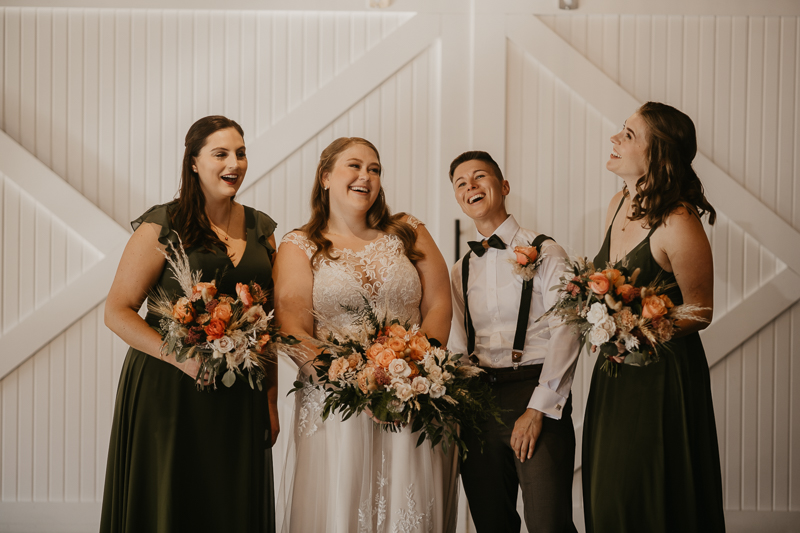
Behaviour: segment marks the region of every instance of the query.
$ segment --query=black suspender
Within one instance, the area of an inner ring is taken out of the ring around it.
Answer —
[[[518,368],[523,353],[532,299],[533,285],[533,279],[523,282],[519,311],[512,352],[512,361],[514,369]],[[464,300],[464,322],[467,339],[467,354],[474,360],[475,338],[475,331],[469,310],[468,297],[469,264],[472,253],[470,249],[462,260],[462,292]],[[540,233],[531,244],[537,249],[537,254],[541,255],[541,246],[544,241],[553,239]]]

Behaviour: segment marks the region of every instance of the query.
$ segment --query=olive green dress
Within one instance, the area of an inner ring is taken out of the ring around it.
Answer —
[[[708,364],[699,335],[693,333],[671,341],[658,362],[644,367],[621,365],[618,377],[611,377],[600,369],[604,358],[598,357],[594,369],[585,413],[582,454],[582,474],[586,529],[587,533],[709,533],[725,531],[719,452],[712,402]],[[641,269],[637,284],[646,285],[660,275],[665,282],[675,282],[674,275],[661,269],[652,256],[650,246],[651,230],[647,237],[625,257],[628,267]],[[610,226],[602,247],[594,261],[598,268],[605,267],[609,259]],[[683,302],[680,290],[677,286],[667,294],[676,305]]]
[[[238,379],[230,389],[218,382],[217,390],[199,392],[190,377],[170,364],[132,348],[127,353],[120,377],[109,448],[100,532],[159,533],[189,531],[194,533],[231,531],[261,532],[274,531],[274,501],[267,393],[251,389],[246,380]],[[187,250],[192,269],[202,269],[204,282],[212,280],[217,272],[227,269],[218,286],[220,293],[235,295],[235,283],[255,281],[265,289],[272,289],[271,256],[274,251],[267,239],[277,225],[268,216],[245,206],[247,237],[246,250],[235,268],[223,249],[212,253],[198,246]],[[161,225],[160,243],[177,242],[177,235],[170,230],[168,212],[174,204],[154,206],[131,224],[135,230],[143,221]],[[157,284],[170,293],[181,292],[171,270],[166,265]],[[149,313],[145,320],[153,327],[159,320]]]

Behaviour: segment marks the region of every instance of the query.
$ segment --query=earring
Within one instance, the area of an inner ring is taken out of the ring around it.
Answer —
[[[197,173],[197,167],[195,166],[192,167],[193,172]]]
[[[324,191],[328,191],[329,189],[330,188],[326,186],[322,187],[324,188]]]

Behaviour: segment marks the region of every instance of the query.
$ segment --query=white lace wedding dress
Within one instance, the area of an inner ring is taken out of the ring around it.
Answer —
[[[282,531],[299,533],[320,532],[353,533],[447,533],[455,530],[457,501],[457,468],[452,447],[445,456],[440,446],[433,450],[427,441],[416,447],[418,434],[412,434],[408,427],[398,433],[384,432],[365,414],[342,421],[340,416],[331,416],[323,423],[321,414],[324,392],[308,386],[296,394],[294,425],[294,460],[288,460],[282,491],[287,499]],[[333,249],[335,261],[319,256],[314,260],[313,306],[315,312],[338,327],[346,327],[353,318],[344,312],[342,306],[363,307],[365,297],[378,312],[401,321],[419,324],[422,290],[419,275],[404,253],[402,242],[396,236],[384,235],[360,251]],[[285,235],[281,243],[299,246],[310,258],[317,247],[301,234],[294,232]],[[315,337],[326,338],[329,332],[315,320]],[[410,216],[408,221],[415,229],[420,222]],[[307,379],[308,374],[301,369],[301,377]]]

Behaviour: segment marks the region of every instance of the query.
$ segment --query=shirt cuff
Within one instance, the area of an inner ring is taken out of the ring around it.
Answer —
[[[560,420],[567,400],[556,392],[542,385],[538,385],[535,389],[529,402],[528,407],[542,412],[549,418]]]

